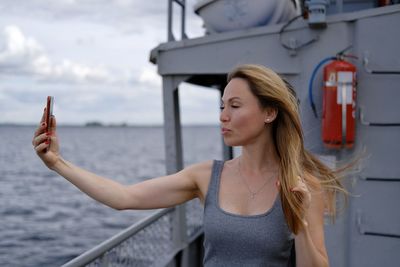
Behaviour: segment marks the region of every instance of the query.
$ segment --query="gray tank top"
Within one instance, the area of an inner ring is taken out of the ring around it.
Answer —
[[[262,214],[248,216],[230,213],[221,209],[218,201],[220,178],[224,163],[223,161],[214,161],[211,179],[209,184],[204,206],[204,246],[205,252],[203,263],[205,267],[222,267],[227,266],[231,267],[240,266],[295,266],[294,245],[294,237],[287,225],[283,212],[279,195],[277,197],[271,209]]]

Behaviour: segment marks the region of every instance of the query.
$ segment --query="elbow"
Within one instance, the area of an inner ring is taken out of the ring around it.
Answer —
[[[329,259],[326,253],[325,252],[323,257],[321,266],[325,267],[329,267],[330,266],[329,261]]]
[[[314,261],[306,263],[304,262],[299,262],[295,265],[298,267],[306,267],[310,266],[317,267],[329,267],[329,261],[327,257],[322,257],[318,259],[315,259]]]
[[[134,200],[133,197],[128,194],[121,194],[124,195],[114,201],[115,202],[111,205],[109,206],[115,210],[121,211],[124,210],[138,209],[139,205],[138,204],[138,200],[135,198]]]
[[[98,201],[100,202],[112,209],[115,210],[119,211],[124,210],[128,209],[126,207],[126,205],[125,207],[121,201],[114,201],[110,202],[102,201]]]
[[[131,209],[133,208],[132,205],[129,205],[130,201],[129,202],[126,198],[122,198],[117,200],[109,206],[115,210],[119,211]]]
[[[122,205],[118,204],[119,205],[114,205],[110,208],[113,208],[115,210],[120,211],[128,209]]]
[[[327,261],[324,261],[316,263],[309,265],[303,265],[299,264],[295,266],[299,266],[297,267],[301,266],[308,266],[323,267],[329,267],[329,262]]]
[[[128,192],[125,186],[123,186],[119,188],[119,190],[118,195],[113,198],[110,207],[114,209],[115,210],[120,211],[124,210],[131,209],[133,208],[132,204],[133,200],[132,199],[132,195],[128,193]]]
[[[316,266],[321,267],[329,267],[330,265],[329,266],[329,262],[328,258],[324,257],[317,265],[316,263]]]

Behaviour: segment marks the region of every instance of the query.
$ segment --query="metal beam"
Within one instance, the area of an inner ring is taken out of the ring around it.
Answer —
[[[189,77],[185,76],[163,76],[163,93],[164,115],[164,128],[166,159],[167,174],[171,174],[180,171],[183,167],[182,142],[181,134],[180,111],[179,102],[178,85]],[[183,203],[182,205],[176,206],[173,222],[173,240],[175,248],[179,248],[188,243],[185,206]]]

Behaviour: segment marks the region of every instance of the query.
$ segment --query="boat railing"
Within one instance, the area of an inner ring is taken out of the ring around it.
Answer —
[[[73,267],[84,266],[88,267],[101,266],[170,266],[171,263],[178,254],[201,236],[203,232],[202,225],[202,209],[198,200],[193,200],[182,206],[158,210],[153,214],[143,219],[126,229],[95,247],[66,263],[61,267]],[[185,209],[186,225],[186,234],[181,232],[182,227],[176,218],[178,208]],[[200,255],[194,260],[198,261]],[[181,236],[177,235],[179,232]]]
[[[187,36],[185,30],[185,22],[186,14],[185,16],[186,10],[186,0],[168,0],[168,29],[167,27],[168,34],[167,39],[168,37],[168,41],[175,41],[176,39],[174,35],[173,34],[173,9],[174,11],[173,5],[174,3],[178,4],[181,8],[181,15],[180,19],[181,25],[181,39],[187,39]]]

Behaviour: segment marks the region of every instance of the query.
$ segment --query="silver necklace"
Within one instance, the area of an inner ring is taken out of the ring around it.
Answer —
[[[274,176],[276,172],[274,172],[274,175],[273,175],[267,179],[266,180],[265,182],[257,191],[253,192],[250,187],[246,181],[246,179],[242,176],[241,169],[241,161],[239,156],[239,163],[238,167],[239,175],[245,184],[250,194],[250,196],[251,200],[255,199],[256,195],[261,192],[263,188],[267,185],[269,181],[271,181]]]

